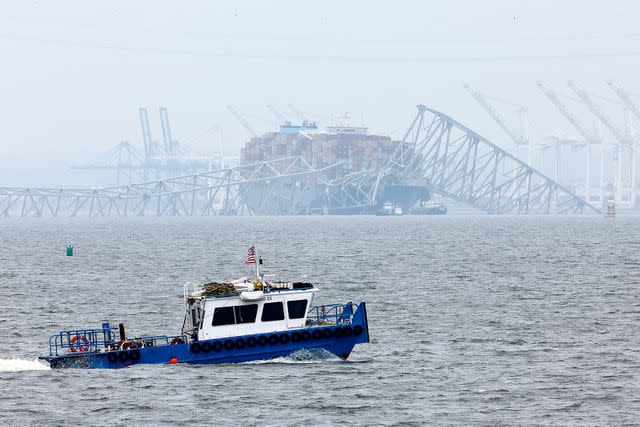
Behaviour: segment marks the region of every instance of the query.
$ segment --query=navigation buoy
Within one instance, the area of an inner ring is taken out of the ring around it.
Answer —
[[[73,256],[73,245],[67,245],[66,248],[66,255],[69,256]]]
[[[177,358],[174,357],[170,359],[170,364],[177,364],[179,362]]]

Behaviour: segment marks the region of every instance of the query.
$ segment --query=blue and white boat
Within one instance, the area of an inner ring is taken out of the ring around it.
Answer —
[[[365,302],[313,306],[313,300],[318,289],[310,283],[268,281],[256,269],[256,278],[245,278],[226,283],[210,283],[202,285],[185,284],[184,289],[185,316],[181,333],[177,335],[127,337],[123,323],[116,328],[107,323],[96,329],[79,329],[62,331],[51,336],[49,342],[49,354],[40,358],[49,362],[52,368],[121,368],[139,364],[200,364],[231,363],[285,357],[301,351],[332,353],[346,360],[356,344],[370,342]]]

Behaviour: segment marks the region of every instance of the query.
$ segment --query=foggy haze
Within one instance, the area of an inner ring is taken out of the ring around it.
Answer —
[[[535,86],[540,79],[558,92],[571,95],[566,80],[574,80],[587,90],[614,98],[605,81],[612,79],[631,92],[640,90],[634,78],[640,59],[637,7],[634,2],[510,2],[506,1],[390,2],[194,2],[184,3],[149,1],[90,4],[83,2],[2,2],[0,8],[0,78],[2,138],[0,142],[0,185],[60,185],[101,183],[98,173],[69,170],[72,162],[86,162],[124,140],[141,145],[137,108],[148,107],[155,136],[160,136],[157,108],[167,106],[176,140],[202,151],[218,151],[217,125],[225,135],[224,155],[236,158],[249,135],[225,107],[234,105],[259,133],[276,129],[277,121],[264,105],[271,104],[295,121],[287,105],[294,104],[325,125],[331,118],[350,111],[354,123],[400,139],[415,114],[415,104],[423,103],[446,113],[512,152],[513,144],[461,86],[467,81],[479,91],[529,106],[529,135],[539,144],[550,134],[576,138],[576,132]],[[596,121],[581,104],[568,102],[586,126],[593,128]],[[625,125],[621,107],[602,102],[620,126]],[[501,113],[513,123],[517,118],[512,108],[502,106]]]

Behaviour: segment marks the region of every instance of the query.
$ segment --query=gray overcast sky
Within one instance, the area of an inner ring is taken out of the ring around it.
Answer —
[[[640,86],[635,77],[640,64],[640,31],[637,27],[639,8],[633,1],[460,1],[352,2],[248,1],[220,2],[114,1],[101,3],[61,1],[52,2],[4,1],[0,3],[0,121],[1,125],[0,153],[51,152],[101,152],[126,139],[140,144],[137,108],[146,105],[151,111],[155,135],[160,135],[156,111],[159,106],[167,106],[177,140],[204,149],[217,142],[214,133],[205,131],[217,123],[228,138],[227,154],[236,155],[247,134],[224,107],[230,103],[246,115],[259,132],[274,128],[276,123],[263,105],[271,103],[286,113],[289,102],[322,117],[349,111],[374,130],[400,135],[415,113],[415,104],[423,103],[442,110],[490,138],[507,140],[462,87],[466,80],[482,91],[530,106],[531,133],[538,138],[550,133],[575,134],[534,85],[539,79],[568,94],[566,81],[572,78],[588,89],[610,96],[605,81],[611,78],[627,89],[640,92]],[[515,118],[504,105],[504,116]]]

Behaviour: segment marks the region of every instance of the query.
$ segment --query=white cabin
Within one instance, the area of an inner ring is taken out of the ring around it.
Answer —
[[[236,295],[215,295],[199,296],[192,294],[185,299],[187,314],[183,331],[193,336],[197,335],[198,341],[254,334],[266,333],[303,328],[306,323],[308,310],[318,289],[312,286],[304,289],[271,289],[263,291],[241,292]]]

